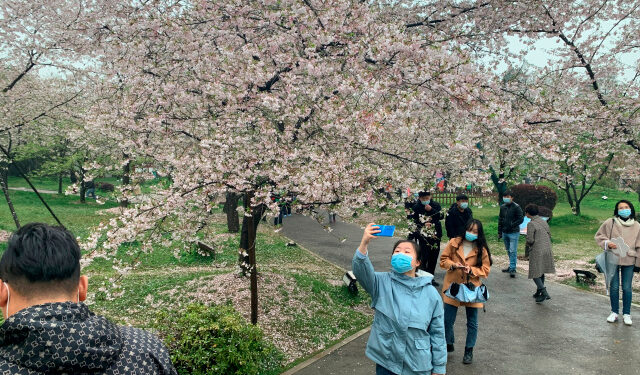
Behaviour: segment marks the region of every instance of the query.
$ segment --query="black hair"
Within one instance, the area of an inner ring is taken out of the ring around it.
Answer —
[[[634,219],[635,221],[635,210],[633,205],[630,201],[626,200],[621,200],[617,202],[614,208],[614,217],[618,217],[624,220],[630,219]],[[618,214],[618,207],[620,203],[624,203],[628,204],[631,210],[631,214],[627,219],[621,218]]]
[[[398,246],[403,243],[410,243],[414,249],[416,253],[416,260],[421,261],[421,256],[420,247],[416,242],[412,240],[405,239],[403,240],[398,240],[394,245],[392,251],[392,256]]]
[[[507,190],[501,195],[504,196],[509,196],[513,197],[513,192],[511,190]]]
[[[491,266],[493,263],[492,258],[486,239],[481,221],[472,218],[466,223],[465,230],[468,231],[475,225],[477,226],[478,236],[476,240],[474,241],[478,249],[478,253],[477,258],[476,267],[481,267],[482,263],[483,251],[486,250],[489,258],[490,264]]]
[[[467,200],[468,202],[469,199],[467,195],[463,194],[459,194],[458,196],[457,194],[456,201],[464,200]]]
[[[72,234],[64,228],[52,226],[41,223],[29,223],[19,229],[11,235],[8,241],[7,249],[0,260],[0,277],[3,281],[8,283],[21,294],[25,296],[45,293],[49,294],[56,289],[61,292],[72,293],[77,289],[80,275],[80,261],[81,253],[78,243]],[[46,286],[42,284],[51,284]]]
[[[539,213],[539,206],[533,203],[529,203],[531,204],[527,204],[524,211],[532,216],[537,216]]]
[[[419,197],[422,197],[431,196],[431,192],[429,191],[420,191],[419,193]]]

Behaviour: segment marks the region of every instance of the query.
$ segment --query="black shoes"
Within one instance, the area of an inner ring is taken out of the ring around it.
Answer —
[[[544,288],[540,290],[540,296],[539,294],[536,298],[536,303],[541,303],[545,301],[546,300],[551,299],[546,290],[546,288]]]
[[[473,348],[471,348],[465,347],[465,350],[463,358],[463,364],[471,364],[473,360]]]
[[[538,290],[531,296],[534,298],[538,298],[536,297],[540,296],[541,292],[540,289],[536,289]]]
[[[452,344],[447,344],[447,352],[453,352],[454,350],[454,345]]]
[[[511,278],[515,278],[516,272],[516,270],[508,267],[501,270],[504,273],[509,273]]]

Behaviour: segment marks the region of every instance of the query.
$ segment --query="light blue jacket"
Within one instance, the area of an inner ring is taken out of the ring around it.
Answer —
[[[375,309],[374,320],[367,345],[366,354],[371,360],[397,375],[429,375],[433,372],[445,374],[446,370],[447,357],[444,324],[443,302],[439,293],[431,283],[433,276],[426,272],[419,270],[414,278],[394,272],[375,272],[369,257],[356,251],[352,263],[353,272],[361,286],[371,295],[372,301],[371,307]]]

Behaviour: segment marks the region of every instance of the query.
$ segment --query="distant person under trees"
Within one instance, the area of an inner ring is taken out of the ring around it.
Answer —
[[[447,213],[445,220],[445,226],[448,238],[450,239],[464,236],[467,222],[472,218],[472,211],[469,207],[469,200],[468,196],[464,194],[461,194],[456,197],[456,203],[452,204]]]
[[[440,251],[440,243],[442,235],[442,226],[440,221],[443,219],[443,214],[439,203],[431,199],[431,193],[428,191],[423,191],[418,193],[418,200],[412,207],[412,211],[408,217],[415,223],[415,230],[409,234],[408,240],[415,240],[420,245],[421,263],[420,268],[433,275],[434,275],[435,269]],[[434,281],[433,284],[437,287],[439,284]]]
[[[90,198],[96,199],[96,197],[95,190],[96,192],[95,184],[94,180],[90,180],[85,183],[85,188],[86,190],[85,197]]]

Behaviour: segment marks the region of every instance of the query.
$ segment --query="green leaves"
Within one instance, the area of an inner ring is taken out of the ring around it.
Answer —
[[[274,345],[264,340],[263,332],[259,327],[248,324],[240,314],[229,305],[206,306],[201,304],[191,304],[178,313],[164,311],[158,314],[158,321],[156,326],[172,354],[172,360],[179,374],[207,375],[220,374],[250,375],[277,374],[282,365],[283,355]]]

